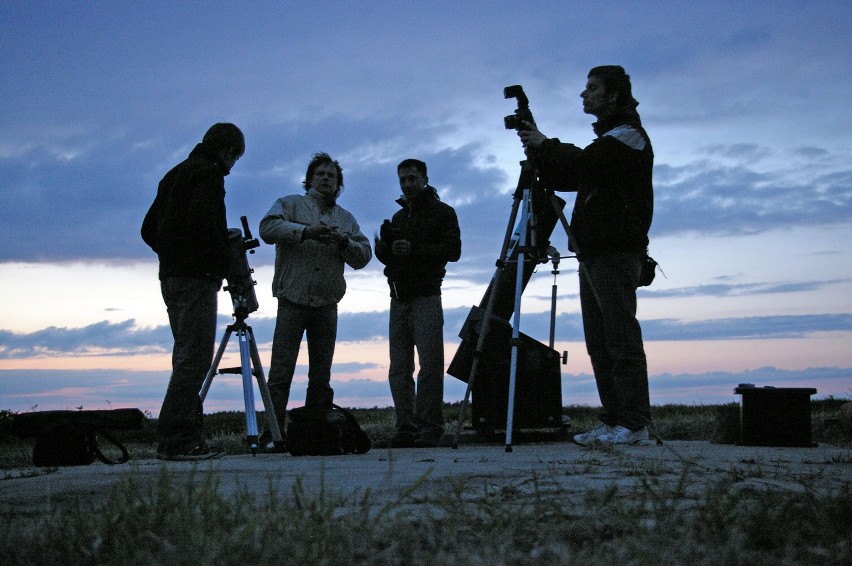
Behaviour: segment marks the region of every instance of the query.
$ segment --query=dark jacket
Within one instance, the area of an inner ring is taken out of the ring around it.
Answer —
[[[391,296],[404,301],[423,296],[440,295],[446,264],[459,260],[461,252],[460,231],[456,214],[452,207],[440,201],[434,188],[428,187],[412,204],[402,197],[397,201],[402,207],[392,218],[390,222],[385,221],[381,229],[380,240],[376,243],[375,255],[385,266],[384,273],[388,280]],[[391,249],[392,242],[399,239],[411,241],[412,251],[410,257],[393,256]]]
[[[648,245],[648,234],[653,214],[653,196],[652,173],[654,156],[650,140],[634,108],[627,108],[594,124],[597,139],[584,149],[562,143],[556,138],[546,140],[533,155],[542,183],[552,190],[577,192],[571,222],[574,239],[572,247],[582,261],[604,251],[644,252]]]
[[[159,278],[163,280],[168,277],[193,277],[221,281],[226,274],[227,258],[227,225],[225,203],[224,177],[230,172],[225,163],[203,144],[198,144],[186,159],[167,173],[159,184],[156,198],[145,216],[141,231],[142,238],[158,255],[160,263]]]

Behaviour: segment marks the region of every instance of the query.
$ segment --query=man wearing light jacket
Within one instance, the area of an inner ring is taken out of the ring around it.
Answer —
[[[276,245],[276,254],[272,293],[279,300],[268,383],[273,406],[283,435],[285,429],[285,417],[291,385],[303,335],[307,334],[309,365],[306,405],[332,404],[334,392],[329,383],[337,332],[337,305],[346,292],[344,273],[345,264],[357,270],[366,266],[372,257],[371,245],[352,214],[336,203],[343,188],[343,173],[339,163],[325,153],[316,153],[309,163],[304,181],[305,195],[286,195],[277,200],[260,222],[260,234],[265,243]]]

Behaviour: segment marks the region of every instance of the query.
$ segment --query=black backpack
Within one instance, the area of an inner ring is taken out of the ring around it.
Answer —
[[[308,405],[288,411],[290,420],[287,429],[287,448],[292,456],[312,455],[338,455],[355,453],[359,454],[368,452],[371,447],[371,441],[368,435],[363,431],[352,413],[336,405]]]
[[[122,430],[141,429],[145,420],[144,414],[138,409],[117,409],[115,410],[69,411],[48,411],[18,414],[14,415],[12,423],[12,432],[22,438],[34,437],[36,441],[33,450],[33,464],[40,467],[53,466],[73,466],[88,465],[94,462],[95,458],[109,465],[124,463],[129,460],[129,453],[122,443],[107,430]],[[114,445],[121,451],[121,455],[117,460],[113,460],[103,454],[98,444],[97,435],[101,435]]]

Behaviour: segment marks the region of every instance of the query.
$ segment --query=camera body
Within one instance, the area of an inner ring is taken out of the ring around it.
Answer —
[[[512,129],[519,131],[527,129],[522,122],[525,121],[535,125],[535,121],[529,107],[529,101],[523,90],[522,85],[512,85],[504,88],[504,98],[508,99],[513,98],[517,99],[517,108],[514,114],[510,115],[504,117],[504,125],[506,129]]]
[[[390,245],[395,241],[408,239],[404,233],[403,229],[395,225],[389,220],[386,218],[380,228],[380,239]]]
[[[252,312],[258,311],[259,306],[254,287],[256,283],[252,278],[253,269],[249,265],[246,252],[254,253],[254,248],[259,247],[259,241],[252,236],[246,217],[242,215],[241,220],[244,229],[228,228],[228,262],[226,279],[228,285],[223,289],[230,293],[234,310],[234,316],[245,318]]]

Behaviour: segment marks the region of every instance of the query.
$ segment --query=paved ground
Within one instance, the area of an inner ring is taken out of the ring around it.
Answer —
[[[615,488],[626,494],[643,489],[664,489],[668,485],[685,485],[685,493],[702,493],[707,485],[719,481],[729,482],[731,489],[742,489],[835,492],[852,484],[852,449],[822,445],[812,448],[768,448],[712,444],[708,442],[670,441],[663,445],[588,449],[564,442],[515,445],[510,453],[501,445],[462,445],[457,449],[374,449],[366,454],[329,457],[294,457],[284,454],[235,455],[203,463],[163,462],[145,459],[111,467],[97,462],[89,466],[54,469],[36,468],[0,470],[0,512],[35,514],[50,512],[81,497],[104,498],[113,484],[131,475],[137,483],[155,483],[165,468],[180,482],[203,482],[209,473],[215,474],[223,494],[243,488],[264,498],[272,484],[281,497],[290,497],[294,483],[299,479],[307,492],[335,493],[345,502],[359,501],[366,493],[372,505],[401,500],[415,504],[453,489],[470,498],[506,493],[519,497],[537,492],[571,498],[581,503],[587,491]]]

